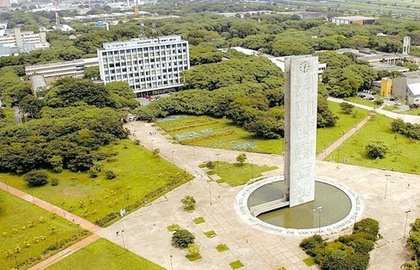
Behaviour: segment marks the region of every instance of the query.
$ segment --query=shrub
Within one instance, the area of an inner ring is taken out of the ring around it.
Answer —
[[[388,151],[388,146],[382,141],[370,141],[366,147],[367,152],[368,150],[368,156],[372,158],[383,158],[386,154]]]
[[[369,237],[374,237],[374,239],[375,241],[379,232],[379,222],[371,218],[365,218],[354,224],[354,234],[363,233],[364,233],[371,236]]]
[[[239,154],[236,158],[237,161],[240,166],[243,166],[244,163],[247,159],[247,157],[245,153],[241,153],[243,154]]]
[[[190,196],[188,195],[184,197],[181,201],[184,205],[184,209],[187,211],[191,211],[195,210],[195,205],[196,201],[193,196]]]
[[[24,175],[24,179],[30,187],[37,187],[46,185],[48,182],[48,177],[46,173],[42,171],[40,171],[34,170]]]
[[[213,161],[209,161],[206,163],[206,167],[211,170],[215,168],[215,165]]]
[[[187,248],[189,244],[193,244],[195,240],[195,236],[190,232],[189,231],[184,229],[179,229],[181,230],[178,230],[173,233],[172,240],[173,245],[174,245],[181,248]]]
[[[106,178],[109,180],[111,180],[115,178],[116,176],[114,172],[112,171],[106,171]]]
[[[303,239],[301,243],[300,242],[300,246],[308,255],[312,256],[316,256],[316,251],[318,247],[324,247],[325,245],[325,244],[321,236],[319,235],[314,235],[314,236]]]
[[[344,102],[340,103],[340,107],[343,112],[343,113],[347,114],[351,114],[354,107],[355,106],[351,104],[346,102]]]
[[[59,180],[55,178],[53,180],[52,178],[51,185],[53,186],[57,186],[59,184]]]

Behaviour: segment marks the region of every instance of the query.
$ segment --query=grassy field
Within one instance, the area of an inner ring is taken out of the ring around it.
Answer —
[[[218,174],[220,178],[217,182],[219,183],[224,182],[228,183],[231,186],[236,186],[245,184],[249,182],[252,178],[256,178],[262,176],[261,172],[262,173],[268,171],[277,169],[279,167],[273,166],[274,167],[264,166],[260,166],[253,164],[249,163],[245,163],[241,166],[235,163],[221,162],[215,162],[215,167],[213,171]]]
[[[379,168],[383,168],[390,170],[419,174],[420,173],[419,166],[420,141],[413,140],[401,135],[392,132],[391,128],[391,124],[393,120],[384,116],[377,114],[357,133],[344,143],[344,145],[332,153],[326,160],[333,160],[342,162],[344,158],[348,159],[350,164],[354,164],[359,166]],[[370,159],[367,155],[365,148],[367,143],[372,140],[383,140],[387,145],[389,150],[384,159]]]
[[[19,264],[19,269],[26,269],[30,266],[39,262],[45,258],[44,255],[50,256],[75,242],[79,241],[79,234],[82,230],[76,225],[50,213],[32,204],[18,198],[0,189],[0,228],[1,238],[0,253],[0,269],[10,269]],[[51,248],[58,242],[65,239],[73,239],[64,246],[58,249]],[[88,235],[84,230],[82,235]]]
[[[368,116],[369,111],[360,108],[354,107],[352,114],[344,114],[341,110],[339,103],[329,102],[329,107],[333,113],[335,115],[339,117],[334,127],[328,128],[317,129],[317,154],[321,153],[325,149],[338,139],[344,134],[351,129],[358,123]]]
[[[250,133],[235,125],[230,120],[224,119],[213,118],[206,116],[184,116],[180,117],[165,119],[157,122],[157,125],[174,138],[178,142],[182,144],[245,151],[263,153],[281,154],[284,150],[284,139],[268,140],[257,138]],[[329,102],[329,106],[333,113],[339,117],[335,127],[320,129],[317,130],[317,153],[319,153],[324,149],[330,145],[346,132],[352,128],[359,122],[368,115],[368,111],[358,108],[354,108],[352,114],[343,114],[338,103]]]
[[[86,247],[74,253],[73,255],[66,258],[47,268],[49,270],[76,270],[95,269],[120,270],[118,269],[131,270],[143,269],[152,270],[159,270],[164,268],[149,261],[125,249],[124,249],[105,239],[99,239]]]
[[[359,104],[372,107],[374,108],[378,108],[381,106],[376,104],[373,101],[365,99],[360,97],[354,96],[355,97],[350,97],[344,98],[344,100],[350,102]]]
[[[284,139],[272,140],[258,139],[250,133],[232,123],[233,122],[227,119],[213,118],[206,116],[201,116],[197,117],[191,116],[183,116],[181,117],[164,119],[157,122],[157,125],[174,138],[178,142],[182,144],[208,147],[215,148],[264,153],[282,153],[284,150]]]
[[[23,180],[22,176],[7,174],[0,175],[0,180],[28,193],[54,204],[93,222],[113,212],[117,212],[123,208],[136,208],[146,200],[154,199],[157,195],[161,195],[173,188],[193,178],[185,173],[176,166],[157,156],[128,140],[123,140],[116,144],[106,146],[109,152],[118,153],[118,155],[103,162],[102,171],[97,178],[90,178],[88,173],[75,173],[68,171],[57,173],[48,172],[50,177],[59,180],[57,187],[49,184],[43,187],[30,189]],[[115,179],[107,180],[104,173],[111,169],[116,175]]]

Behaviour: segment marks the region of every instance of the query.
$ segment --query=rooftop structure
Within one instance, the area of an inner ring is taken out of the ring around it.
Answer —
[[[105,84],[116,81],[127,82],[139,98],[143,97],[171,92],[182,85],[180,75],[182,71],[189,69],[190,65],[189,60],[189,55],[188,42],[184,40],[179,36],[166,36],[149,39],[135,39],[127,41],[104,43],[101,48],[97,50],[101,78]]]
[[[97,66],[98,64],[98,58],[88,58],[86,59],[82,59],[71,61],[66,61],[54,63],[33,65],[25,67],[25,71],[26,75],[30,75],[34,74],[43,75],[45,78],[63,76],[83,76],[84,70],[86,67]]]
[[[335,25],[348,24],[357,24],[361,25],[372,24],[376,21],[376,18],[370,17],[356,16],[353,16],[349,17],[335,17],[331,18],[331,22],[337,24]]]
[[[21,31],[18,27],[10,30],[6,30],[6,35],[0,38],[0,56],[5,56],[10,55],[16,53],[29,52],[33,50],[40,49],[46,49],[50,47],[49,43],[46,40],[46,36],[45,32],[41,32],[36,34],[32,31]]]

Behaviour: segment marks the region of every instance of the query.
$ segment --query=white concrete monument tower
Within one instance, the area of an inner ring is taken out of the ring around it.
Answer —
[[[286,58],[285,63],[285,146],[285,200],[289,202],[289,206],[291,207],[306,203],[314,200],[315,194],[315,168],[316,146],[317,106],[318,68],[318,57],[306,56],[292,57]]]

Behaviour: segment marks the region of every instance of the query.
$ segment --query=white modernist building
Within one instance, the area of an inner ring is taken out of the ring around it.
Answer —
[[[180,73],[190,68],[188,42],[184,40],[179,36],[166,36],[149,39],[136,39],[128,41],[104,43],[102,48],[97,50],[101,80],[106,84],[110,82],[119,81],[127,82],[139,98],[143,97],[171,92],[182,85]]]

